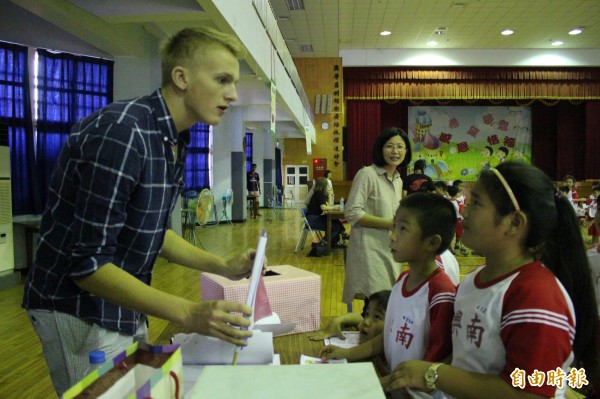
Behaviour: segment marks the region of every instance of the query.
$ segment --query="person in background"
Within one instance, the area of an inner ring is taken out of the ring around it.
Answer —
[[[452,185],[458,188],[457,200],[463,203],[464,204],[466,204],[464,190],[465,184],[462,180],[458,179],[453,181]]]
[[[448,193],[448,185],[443,181],[435,181],[433,184],[435,189],[435,193],[443,197],[448,198],[449,198]]]
[[[403,197],[410,194],[421,191],[427,191],[427,186],[425,185],[432,182],[432,178],[424,174],[425,168],[427,164],[424,159],[418,159],[414,164],[413,173],[406,176],[403,180]]]
[[[332,205],[328,203],[328,187],[327,183],[328,179],[324,177],[321,177],[316,180],[315,187],[313,194],[306,209],[307,219],[312,229],[326,231],[327,225],[327,216],[322,212],[334,210],[339,210],[339,205]],[[328,240],[331,239],[332,246],[338,246],[343,245],[341,242],[341,235],[346,231],[339,220],[331,220],[331,237],[324,237]]]
[[[567,192],[567,196],[570,202],[571,201],[574,205],[576,209],[578,205],[578,194],[576,188],[576,181],[573,175],[566,175],[564,179],[563,180],[565,186],[568,187],[569,191]]]
[[[568,382],[564,379],[574,372],[567,369],[572,363],[579,377],[596,376],[598,359],[595,343],[597,315],[589,267],[578,222],[568,199],[558,193],[553,184],[540,169],[521,162],[506,161],[494,168],[482,171],[471,191],[471,202],[464,212],[465,244],[485,255],[487,264],[466,276],[458,287],[454,308],[455,317],[452,323],[452,365],[410,360],[399,365],[390,379],[389,390],[407,387],[439,390],[454,398],[523,398],[544,397],[563,398]]]
[[[586,213],[586,220],[589,225],[588,229],[588,233],[591,237],[591,244],[593,245],[598,244],[598,238],[600,235],[600,230],[597,225],[594,221],[596,217],[597,211],[597,206],[600,195],[600,182],[596,182],[592,184],[592,193],[589,197],[586,202],[587,206]]]
[[[247,188],[249,195],[252,199],[252,217],[255,218],[263,215],[259,213],[259,199],[261,194],[260,185],[260,179],[259,175],[256,171],[257,165],[252,163],[251,167],[251,171],[247,173]]]
[[[457,226],[456,231],[455,238],[453,242],[454,251],[459,251],[463,256],[467,256],[468,252],[464,247],[462,243],[463,230],[462,219],[463,219],[462,214],[464,210],[464,204],[459,200],[458,191],[458,186],[453,185],[448,187],[448,195],[455,208],[457,215]]]
[[[331,180],[333,173],[331,170],[326,170],[324,176],[327,180],[327,181],[328,203],[332,205],[335,203],[335,197],[332,182]]]
[[[595,247],[588,250],[587,253],[591,274],[591,279],[595,293],[597,312],[596,325],[596,347],[597,353],[600,353],[600,246],[596,245]],[[600,393],[600,375],[597,373],[595,377],[590,378],[590,382],[592,386],[587,396],[589,398],[597,398]],[[594,218],[593,222],[597,230],[600,229],[600,213],[595,212]]]
[[[386,314],[384,331],[382,335],[356,347],[347,349],[327,346],[321,350],[321,356],[328,358],[339,357],[354,361],[363,360],[384,352],[391,372],[400,362],[413,359],[423,359],[431,361],[443,361],[450,355],[452,348],[451,328],[453,317],[453,306],[456,288],[448,275],[441,270],[436,261],[436,257],[448,249],[456,227],[456,217],[454,209],[449,200],[431,193],[416,193],[403,198],[396,212],[393,229],[390,236],[390,247],[395,261],[408,263],[408,269],[400,275],[391,293]],[[422,392],[408,391],[409,397],[432,397]],[[382,386],[388,386],[389,376],[381,378]],[[401,397],[402,392],[394,392],[392,397]]]
[[[60,154],[50,185],[48,201],[42,217],[36,258],[27,276],[22,305],[40,339],[53,384],[59,396],[89,372],[88,352],[96,349],[105,351],[108,359],[123,351],[137,339],[147,340],[147,314],[186,326],[188,330],[244,346],[252,333],[238,327],[248,327],[251,308],[243,304],[223,301],[198,302],[157,290],[150,285],[154,264],[159,254],[170,262],[234,279],[244,278],[250,274],[255,251],[250,250],[227,260],[193,246],[170,229],[170,219],[184,186],[183,174],[188,144],[179,136],[197,122],[216,125],[237,98],[236,84],[240,77],[238,60],[244,57],[246,51],[236,37],[207,28],[182,29],[169,39],[161,49],[162,71],[162,86],[150,95],[111,104],[76,123]]]
[[[349,196],[344,209],[345,218],[352,226],[345,267],[345,276],[342,301],[347,304],[351,304],[356,295],[367,297],[376,292],[390,289],[400,273],[400,267],[384,244],[389,238],[389,232],[392,226],[394,213],[402,196],[402,180],[397,168],[408,165],[412,155],[409,138],[404,130],[397,128],[389,128],[382,131],[376,139],[372,148],[373,164],[359,170],[354,178]]]

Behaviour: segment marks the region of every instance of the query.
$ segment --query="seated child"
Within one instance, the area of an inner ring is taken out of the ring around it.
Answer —
[[[369,298],[368,305],[365,310],[366,314],[364,316],[357,313],[348,313],[344,315],[335,317],[329,322],[326,328],[309,335],[309,339],[317,341],[333,337],[336,337],[343,340],[345,337],[342,332],[342,328],[355,327],[360,333],[359,343],[365,342],[381,334],[383,330],[386,311],[388,301],[391,291],[385,290],[372,294]]]
[[[392,290],[386,314],[384,333],[354,348],[345,349],[329,346],[323,348],[319,354],[325,358],[345,358],[349,361],[363,360],[384,352],[391,371],[401,362],[413,359],[428,359],[432,361],[443,361],[451,354],[451,324],[453,316],[453,306],[456,289],[449,276],[441,270],[436,262],[436,256],[448,249],[456,227],[456,214],[450,201],[438,195],[418,192],[406,197],[400,203],[395,215],[393,227],[390,237],[390,245],[395,262],[407,262],[409,269],[401,274]],[[411,390],[407,393],[412,397],[429,397],[426,393]],[[388,382],[386,376],[380,380],[385,387]],[[402,395],[402,392],[395,392],[394,396]]]

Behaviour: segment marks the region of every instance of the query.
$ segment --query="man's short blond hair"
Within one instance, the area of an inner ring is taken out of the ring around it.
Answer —
[[[226,48],[238,59],[245,57],[246,51],[239,39],[233,35],[221,32],[208,27],[199,27],[195,28],[184,28],[168,39],[161,47],[162,86],[170,85],[172,81],[171,74],[173,69],[177,66],[192,67],[195,53],[199,48],[211,45],[220,45]]]

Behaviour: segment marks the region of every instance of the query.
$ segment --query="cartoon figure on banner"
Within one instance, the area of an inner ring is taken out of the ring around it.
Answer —
[[[422,150],[422,147],[433,150],[438,148],[440,144],[439,139],[431,134],[432,120],[431,116],[424,110],[418,110],[417,113],[415,127],[414,132],[415,136],[413,140],[415,144],[413,151],[418,151]]]
[[[443,150],[433,150],[423,149],[424,156],[422,157],[427,161],[427,165],[423,173],[430,177],[434,180],[443,180],[452,172],[444,160],[445,158],[445,154]]]
[[[497,149],[497,156],[499,163],[501,163],[507,160],[507,159],[509,152],[508,148],[504,146],[502,146]]]
[[[493,154],[493,148],[490,146],[486,146],[481,150],[481,154],[483,158],[483,162],[480,164],[483,170],[484,169],[490,169],[491,165],[490,163],[491,161],[491,157]]]

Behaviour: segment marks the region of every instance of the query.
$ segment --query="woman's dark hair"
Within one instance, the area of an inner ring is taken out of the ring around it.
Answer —
[[[332,172],[331,170],[326,170],[324,174],[324,177],[327,178],[328,178],[328,175],[333,173]]]
[[[414,171],[419,170],[423,173],[425,170],[427,163],[424,159],[418,159],[414,164],[413,169]]]
[[[410,163],[412,155],[412,151],[409,138],[406,132],[399,128],[389,128],[382,131],[376,139],[373,145],[372,152],[373,163],[377,166],[382,167],[386,165],[383,155],[383,147],[393,136],[400,136],[403,140],[406,147],[405,157],[400,166],[403,167]]]
[[[437,235],[441,236],[441,242],[437,252],[438,255],[448,249],[456,231],[457,219],[457,214],[454,205],[447,199],[437,194],[421,192],[416,192],[402,199],[400,203],[400,207],[410,209],[412,213],[416,216],[418,224],[421,230],[421,238]]]
[[[514,194],[521,210],[527,215],[529,226],[525,245],[545,266],[555,274],[567,291],[574,305],[576,316],[576,332],[573,348],[576,358],[587,370],[596,371],[598,365],[595,340],[597,311],[590,270],[581,232],[573,207],[565,196],[561,195],[550,180],[540,169],[522,162],[507,161],[498,165],[497,169],[506,180]],[[499,216],[505,216],[515,211],[515,207],[497,176],[490,170],[483,170],[478,179],[483,188],[494,204]]]

